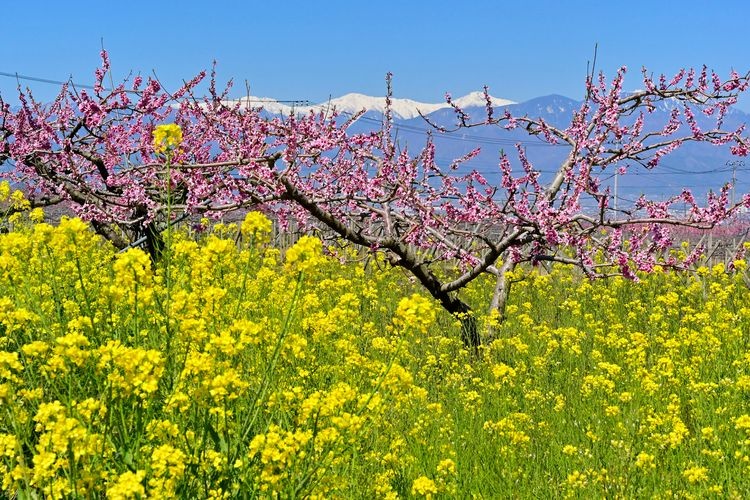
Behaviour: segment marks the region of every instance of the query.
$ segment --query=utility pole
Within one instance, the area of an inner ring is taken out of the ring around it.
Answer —
[[[725,163],[732,168],[732,177],[731,184],[732,182],[731,199],[731,205],[735,205],[736,181],[736,173],[738,167],[744,167],[745,163],[744,160],[730,160]]]
[[[617,212],[618,210],[618,186],[619,172],[615,170],[614,181],[614,211]]]
[[[618,210],[618,190],[619,168],[614,164],[615,171],[614,176],[614,200],[613,209],[616,214]],[[622,153],[622,144],[621,140],[617,139],[611,139],[607,140],[607,144],[611,145],[615,148],[619,148],[619,153]],[[595,51],[596,54],[596,48]]]

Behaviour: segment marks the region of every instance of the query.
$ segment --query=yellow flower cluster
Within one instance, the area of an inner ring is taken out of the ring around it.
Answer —
[[[104,345],[99,347],[95,355],[98,373],[106,374],[106,378],[113,391],[113,397],[127,397],[134,395],[146,401],[157,391],[159,382],[164,372],[164,361],[160,351],[152,349],[133,348],[122,345],[119,341],[109,341]]]
[[[431,499],[433,495],[438,493],[438,489],[433,481],[425,476],[421,476],[416,479],[413,482],[411,490],[412,495],[417,495],[425,497],[427,499]]]
[[[456,321],[382,260],[344,264],[325,255],[321,241],[306,235],[285,252],[269,246],[270,220],[252,211],[239,225],[225,224],[197,240],[176,228],[166,260],[153,263],[141,249],[117,252],[76,219],[64,219],[57,227],[21,218],[0,240],[0,496],[17,497],[374,498],[534,497],[741,497],[750,487],[750,415],[750,355],[747,349],[750,315],[747,265],[707,265],[693,275],[659,271],[634,283],[619,279],[595,283],[564,267],[534,270],[518,268],[506,319],[475,312],[478,328],[492,330],[494,340],[475,353],[464,350]],[[494,283],[480,279],[465,292],[468,303],[483,303]]]
[[[241,224],[240,229],[242,235],[247,238],[251,238],[256,244],[266,243],[270,240],[270,236],[273,228],[272,222],[263,214],[259,212],[251,211],[245,217]]]
[[[322,244],[319,239],[305,235],[300,238],[292,247],[287,250],[285,258],[286,264],[289,269],[293,269],[299,271],[307,271],[315,268],[324,261],[322,253]]]
[[[44,221],[44,213],[42,208],[37,207],[31,210],[31,204],[22,191],[18,189],[13,189],[8,181],[0,181],[0,218],[3,222],[2,227],[12,227],[25,221],[40,222]]]
[[[423,334],[427,332],[434,322],[436,317],[436,310],[434,304],[429,300],[417,294],[414,294],[409,297],[402,298],[399,302],[396,310],[394,322],[397,326],[404,328],[410,327],[415,328]]]
[[[107,498],[114,500],[127,500],[139,498],[145,496],[145,489],[143,485],[143,480],[145,476],[145,471],[141,470],[135,472],[127,471],[118,476],[106,490]]]
[[[183,141],[183,135],[181,127],[176,124],[165,124],[156,126],[153,132],[153,139],[152,144],[155,152],[162,153],[171,151],[177,148]]]

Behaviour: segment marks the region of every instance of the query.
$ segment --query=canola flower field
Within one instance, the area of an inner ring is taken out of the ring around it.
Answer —
[[[730,273],[720,265],[691,273],[657,272],[636,283],[617,278],[592,282],[564,267],[517,270],[506,321],[499,325],[494,317],[478,317],[481,328],[493,327],[497,338],[476,357],[462,349],[457,323],[399,273],[374,257],[346,264],[325,254],[320,240],[305,236],[283,254],[268,244],[271,223],[259,213],[250,213],[240,226],[218,225],[205,235],[171,232],[162,261],[155,267],[138,248],[119,253],[78,219],[63,219],[56,227],[40,222],[42,214],[33,211],[11,216],[9,232],[0,235],[0,472],[3,496],[14,498],[548,498],[552,497],[745,498],[750,494],[750,307],[745,261],[736,261]],[[466,296],[481,303],[492,283],[477,283]],[[20,206],[24,200],[3,187],[0,196]]]

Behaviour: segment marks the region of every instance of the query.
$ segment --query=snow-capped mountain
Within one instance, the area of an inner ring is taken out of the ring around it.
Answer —
[[[377,97],[356,93],[350,93],[345,95],[322,103],[306,106],[295,106],[269,98],[252,96],[243,98],[233,102],[247,103],[247,105],[255,107],[262,107],[268,112],[273,114],[306,113],[312,110],[316,112],[331,109],[335,109],[342,113],[356,113],[363,110],[383,113],[385,109],[385,97]],[[400,119],[411,119],[419,116],[420,112],[424,115],[429,114],[441,109],[450,107],[446,102],[438,103],[428,103],[402,98],[391,98],[393,118]],[[485,101],[483,92],[477,91],[453,100],[455,104],[462,108],[479,107],[485,107]],[[513,100],[491,97],[493,106],[502,106],[516,104]]]

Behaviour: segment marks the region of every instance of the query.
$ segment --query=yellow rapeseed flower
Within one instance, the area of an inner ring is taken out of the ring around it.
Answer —
[[[12,352],[0,351],[0,379],[7,380],[16,381],[20,379],[13,372],[20,372],[23,368],[23,367],[18,358],[18,352]]]
[[[145,471],[139,470],[135,472],[128,471],[120,475],[112,485],[107,488],[107,498],[122,500],[136,498],[140,498],[145,496],[145,489],[142,483],[145,476]]]
[[[436,309],[431,301],[417,294],[413,294],[409,297],[405,297],[400,300],[394,317],[394,324],[401,328],[411,327],[425,334],[430,326],[434,323],[436,316]]]
[[[39,223],[43,222],[45,217],[44,210],[40,207],[36,207],[30,211],[29,216],[30,220],[35,223]]]
[[[155,128],[153,134],[153,146],[155,152],[160,153],[170,151],[178,147],[182,143],[183,139],[182,130],[180,126],[176,124],[167,124],[163,125],[160,125]]]
[[[635,466],[644,469],[652,469],[656,467],[655,462],[655,456],[645,452],[641,452],[636,456]]]
[[[269,241],[269,236],[272,230],[272,223],[262,212],[252,211],[245,216],[240,228],[242,235],[246,237],[253,237],[256,243],[264,243]]]
[[[433,494],[437,494],[438,490],[435,482],[425,476],[421,476],[414,480],[412,486],[411,493],[414,495],[419,495],[423,496],[428,499],[432,498]]]
[[[0,457],[6,457],[11,458],[15,456],[18,445],[18,441],[15,435],[4,433],[0,433]]]
[[[157,447],[153,452],[151,456],[151,468],[153,476],[149,479],[148,484],[151,491],[155,497],[175,497],[175,491],[178,481],[184,476],[186,455],[180,450],[167,444]]]
[[[4,181],[0,182],[0,201],[7,201],[11,194],[11,187],[8,181]]]
[[[325,262],[325,258],[322,253],[322,242],[317,238],[305,235],[300,238],[292,247],[287,250],[286,255],[286,264],[288,268],[294,268],[300,271],[305,271],[312,269]]]
[[[740,416],[735,419],[735,428],[739,430],[747,430],[750,434],[750,415],[745,414]]]
[[[10,200],[11,207],[18,210],[26,210],[31,207],[30,203],[26,198],[23,192],[19,190],[16,190],[11,193]]]
[[[708,476],[708,469],[705,467],[691,467],[685,470],[684,470],[682,475],[686,478],[689,483],[693,484],[699,482],[707,480]]]
[[[578,452],[578,448],[575,446],[568,444],[569,445],[565,445],[562,449],[563,454],[568,455],[576,455]]]
[[[454,461],[450,459],[443,459],[437,466],[437,473],[441,475],[456,475],[456,465]]]
[[[583,488],[587,485],[588,481],[588,477],[586,473],[583,473],[575,469],[571,474],[568,474],[567,479],[567,483],[570,487],[575,488]]]

